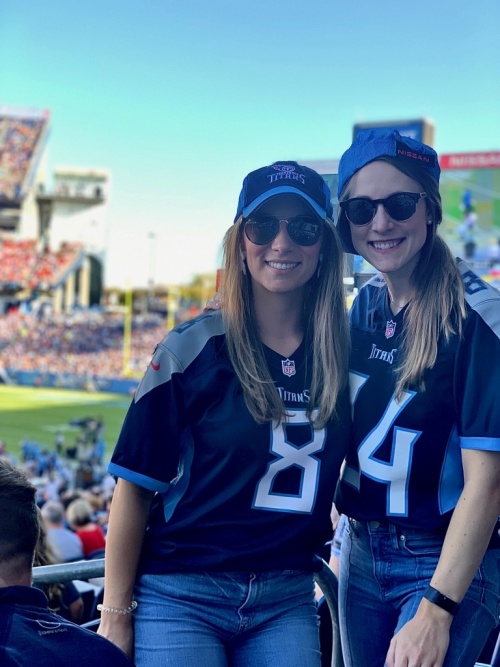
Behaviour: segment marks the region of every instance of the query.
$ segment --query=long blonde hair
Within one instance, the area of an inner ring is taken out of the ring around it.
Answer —
[[[448,341],[452,335],[461,335],[463,320],[466,315],[463,283],[457,263],[446,243],[437,233],[437,225],[442,221],[442,206],[438,183],[427,171],[418,164],[396,157],[381,157],[380,160],[387,162],[418,183],[426,194],[427,214],[432,223],[427,226],[427,238],[420,252],[419,261],[413,272],[410,281],[415,290],[415,295],[409,303],[404,315],[405,325],[401,349],[401,361],[395,368],[397,379],[395,393],[398,398],[405,387],[415,386],[421,391],[425,390],[424,374],[426,370],[432,368],[436,363],[439,339],[441,335]],[[340,200],[348,199],[349,181],[340,196]]]
[[[324,226],[321,251],[323,258],[319,272],[310,279],[304,301],[304,318],[306,349],[312,364],[312,377],[307,417],[312,420],[312,411],[318,409],[314,422],[316,428],[320,428],[330,419],[336,416],[337,401],[340,393],[347,383],[349,342],[343,281],[344,273],[343,253],[340,240],[332,222],[327,220]],[[241,246],[242,225],[240,221],[229,229],[224,238],[224,282],[222,292],[226,340],[230,359],[241,384],[246,405],[256,422],[281,421],[287,413],[283,403],[277,392],[266,362],[256,320],[250,275],[242,271]]]

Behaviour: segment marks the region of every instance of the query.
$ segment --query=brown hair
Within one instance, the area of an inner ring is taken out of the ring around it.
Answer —
[[[411,283],[415,290],[415,295],[410,302],[405,313],[405,332],[403,336],[401,362],[394,368],[397,375],[396,397],[400,397],[404,388],[414,384],[419,390],[425,390],[424,375],[426,370],[433,367],[436,362],[439,336],[443,335],[447,341],[454,334],[461,335],[463,320],[466,316],[464,288],[457,263],[446,243],[437,233],[437,225],[442,221],[442,206],[438,183],[429,172],[416,163],[401,158],[389,156],[378,158],[392,165],[411,179],[418,183],[427,196],[425,200],[428,217],[433,223],[427,226],[427,238],[420,252],[420,257],[411,277]],[[341,201],[349,197],[349,180],[339,198]]]
[[[331,221],[327,220],[324,225],[321,253],[323,260],[318,273],[310,279],[304,302],[303,316],[306,345],[312,361],[312,378],[307,416],[312,420],[312,410],[318,410],[314,423],[319,428],[336,415],[336,407],[339,393],[347,383],[349,344],[343,281],[344,274],[343,251],[337,232]],[[224,239],[224,284],[222,293],[226,340],[230,359],[242,386],[245,403],[255,420],[260,423],[274,420],[278,422],[286,415],[285,407],[275,388],[271,375],[267,366],[254,312],[251,277],[242,271],[241,247],[242,221],[229,228]]]
[[[40,524],[36,502],[36,489],[27,478],[26,474],[6,461],[0,459],[0,565],[15,560],[28,568],[32,567],[34,553],[39,534]]]

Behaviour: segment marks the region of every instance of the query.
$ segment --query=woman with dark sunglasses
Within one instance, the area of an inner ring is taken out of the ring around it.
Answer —
[[[251,172],[244,180],[235,220],[225,237],[224,309],[205,314],[174,329],[158,346],[126,418],[108,471],[119,477],[111,508],[106,551],[106,573],[100,632],[135,658],[137,666],[284,667],[320,667],[320,653],[313,575],[319,561],[315,556],[329,537],[332,496],[351,433],[347,383],[348,331],[343,290],[343,250],[333,223],[330,191],[319,174],[294,162],[281,162]]]
[[[380,272],[359,291],[350,314],[352,352],[350,374],[354,443],[348,453],[336,496],[336,508],[350,518],[342,546],[339,588],[341,631],[346,667],[473,667],[490,632],[500,620],[500,551],[493,535],[500,509],[500,294],[477,276],[463,260],[456,260],[436,231],[442,217],[437,156],[432,148],[387,129],[361,132],[339,162],[339,229],[346,251],[361,255]]]

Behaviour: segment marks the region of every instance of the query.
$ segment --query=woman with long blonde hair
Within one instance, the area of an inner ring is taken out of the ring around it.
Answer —
[[[347,388],[348,335],[343,292],[343,251],[333,223],[330,191],[317,172],[293,162],[281,162],[252,171],[244,180],[234,224],[225,235],[224,308],[177,327],[158,346],[131,405],[108,470],[119,477],[110,512],[106,551],[106,577],[100,632],[135,658],[138,667],[209,665],[213,667],[320,667],[320,652],[313,577],[318,561],[315,555],[329,537],[332,495],[351,433]]]
[[[340,160],[338,226],[346,251],[363,256],[379,273],[359,291],[350,314],[352,352],[350,378],[354,436],[336,496],[336,507],[350,518],[342,543],[339,583],[340,621],[344,659],[347,667],[473,667],[491,630],[498,624],[500,604],[500,552],[494,530],[500,510],[500,294],[483,280],[463,260],[455,259],[436,230],[442,218],[438,157],[433,148],[388,129],[362,131]]]

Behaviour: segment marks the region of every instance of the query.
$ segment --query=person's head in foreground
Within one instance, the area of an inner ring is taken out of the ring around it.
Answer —
[[[0,586],[31,585],[32,568],[35,550],[39,535],[40,528],[38,510],[36,502],[36,489],[29,481],[24,473],[5,461],[0,461]]]

